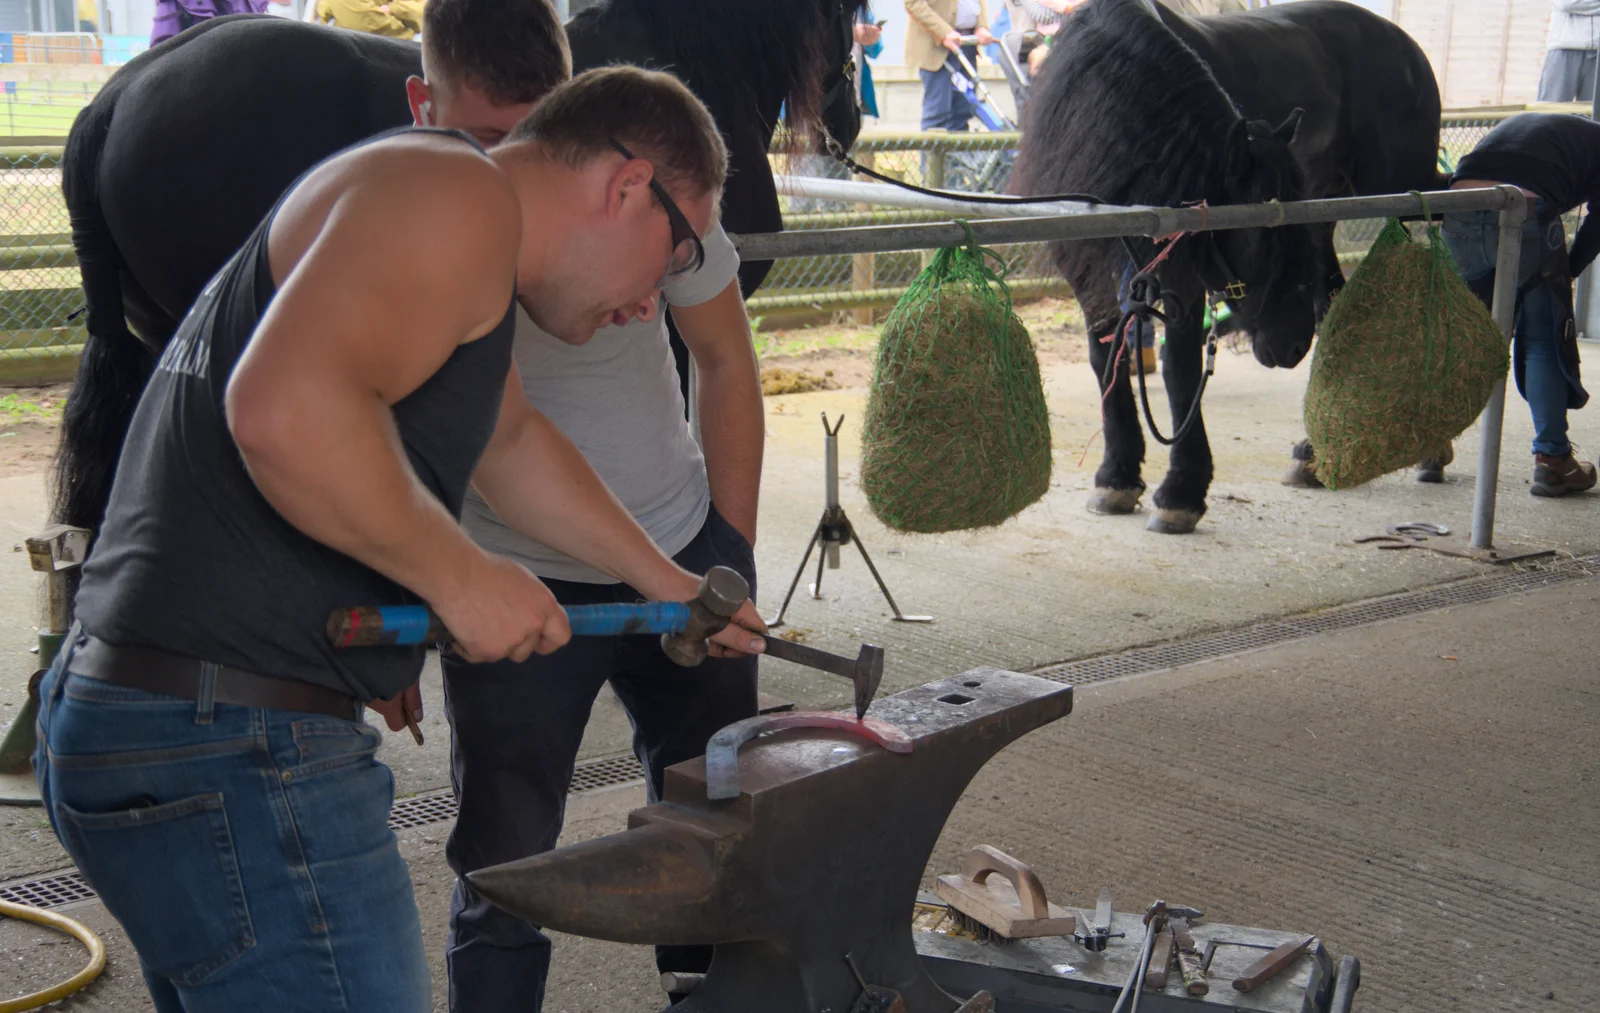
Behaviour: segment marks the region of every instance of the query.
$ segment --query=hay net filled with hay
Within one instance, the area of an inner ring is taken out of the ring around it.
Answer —
[[[1484,409],[1496,382],[1505,377],[1509,359],[1508,342],[1486,308],[1462,280],[1437,228],[1429,223],[1426,242],[1417,242],[1397,219],[1389,219],[1360,266],[1333,301],[1320,330],[1305,396],[1304,423],[1315,454],[1317,478],[1331,489],[1354,487],[1427,458],[1438,458]]]
[[[1052,464],[1048,415],[1036,354],[1025,326],[1014,313],[1000,255],[969,240],[967,245],[938,251],[891,311],[879,342],[863,433],[862,484],[870,506],[881,522],[900,531],[932,533],[996,526],[1039,499],[1048,490]]]

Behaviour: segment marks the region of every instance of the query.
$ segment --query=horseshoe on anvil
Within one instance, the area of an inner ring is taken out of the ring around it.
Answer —
[[[894,753],[908,754],[914,749],[911,738],[895,726],[874,718],[859,719],[845,712],[799,711],[770,715],[760,715],[733,723],[721,729],[708,741],[705,755],[707,799],[722,800],[737,798],[741,792],[738,768],[739,749],[744,744],[766,732],[796,728],[814,728],[848,732]]]

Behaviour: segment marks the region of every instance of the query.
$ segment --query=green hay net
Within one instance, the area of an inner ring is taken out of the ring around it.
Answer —
[[[1315,453],[1316,477],[1331,489],[1350,488],[1437,456],[1482,413],[1495,383],[1507,374],[1508,344],[1492,317],[1460,277],[1438,230],[1430,225],[1426,243],[1414,241],[1400,221],[1391,218],[1372,245],[1368,255],[1333,302],[1323,322],[1312,363],[1304,404],[1304,423]]]
[[[1010,293],[1003,280],[1004,263],[994,251],[970,243],[938,252],[901,298],[887,319],[880,339],[863,434],[862,484],[872,510],[885,525],[902,531],[932,533],[998,525],[1041,497],[1048,489],[1052,463],[1048,415],[1036,355],[1027,330],[1012,310]]]

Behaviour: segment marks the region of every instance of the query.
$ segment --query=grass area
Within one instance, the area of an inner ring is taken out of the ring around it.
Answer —
[[[14,171],[6,174],[13,178],[26,175],[40,177],[37,181],[0,183],[0,234],[8,236],[31,236],[64,234],[70,231],[70,221],[60,187],[59,171],[51,170],[34,170],[25,174]]]
[[[755,341],[758,355],[763,359],[774,356],[796,355],[814,352],[841,352],[870,351],[876,347],[879,329],[875,327],[832,325],[763,332],[756,330]],[[759,328],[760,317],[752,321],[753,328]]]
[[[7,137],[59,136],[64,139],[80,109],[90,101],[101,85],[96,82],[37,82],[17,84],[14,92],[0,96],[0,144]]]
[[[32,392],[8,393],[0,396],[0,426],[11,426],[25,422],[45,424],[60,424],[65,394],[52,388]]]

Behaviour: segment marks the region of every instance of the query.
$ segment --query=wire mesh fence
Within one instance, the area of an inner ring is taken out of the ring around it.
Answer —
[[[82,296],[66,211],[60,192],[60,147],[0,147],[0,359],[61,355],[83,340]],[[780,261],[749,304],[752,314],[831,311],[892,305],[925,263],[929,253],[901,253],[830,256]],[[853,153],[858,160],[889,176],[922,185],[971,192],[1004,192],[1009,181],[1020,136],[1013,133],[920,133],[864,134]],[[811,199],[783,197],[785,228],[806,229],[941,220],[940,212],[884,209]],[[1016,297],[1067,292],[1041,244],[1000,247]],[[1446,114],[1441,139],[1441,169],[1448,169],[1491,127],[1517,110],[1495,110],[1469,114]],[[37,108],[57,107],[67,123],[87,97],[77,82],[51,82],[6,89],[5,99],[27,95]],[[845,178],[845,169],[824,156],[773,154],[773,170],[791,174]],[[1358,259],[1382,226],[1379,220],[1340,222],[1335,243],[1343,258]]]
[[[36,349],[81,343],[81,317],[72,317],[83,303],[76,255],[70,240],[70,229],[60,189],[60,149],[28,149],[0,148],[0,351],[14,356]]]

